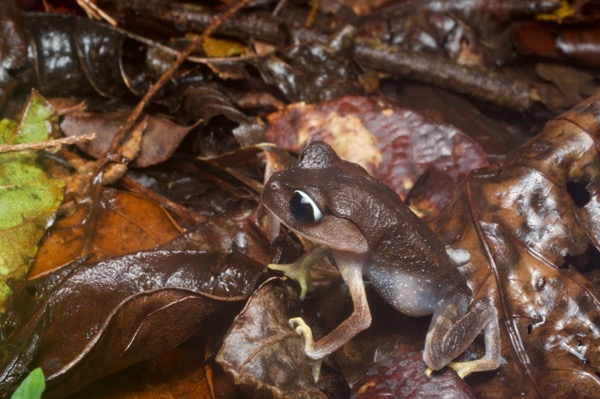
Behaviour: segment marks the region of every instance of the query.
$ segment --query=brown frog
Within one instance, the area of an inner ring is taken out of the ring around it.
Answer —
[[[449,365],[463,378],[473,372],[496,369],[500,363],[500,339],[497,310],[484,299],[471,304],[472,293],[455,262],[439,239],[400,199],[397,194],[369,174],[359,165],[341,160],[329,146],[322,142],[313,142],[304,148],[298,166],[273,174],[265,187],[262,197],[263,204],[285,225],[300,235],[321,245],[292,265],[271,265],[300,281],[303,295],[310,284],[310,268],[324,257],[331,255],[349,289],[353,304],[353,314],[328,334],[314,343],[311,329],[302,318],[292,318],[289,323],[305,338],[305,352],[314,363],[320,365],[320,361],[370,325],[371,317],[363,283],[364,275],[380,296],[399,311],[410,316],[433,315],[426,339],[423,357],[428,367],[427,374]],[[468,362],[454,363],[450,362],[463,352],[483,330],[486,352],[482,358]],[[467,262],[469,257],[467,251],[454,251],[463,257],[462,262]]]

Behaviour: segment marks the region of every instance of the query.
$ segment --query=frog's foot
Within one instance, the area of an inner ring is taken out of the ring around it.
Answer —
[[[312,280],[310,273],[311,265],[306,262],[298,261],[298,262],[287,264],[269,264],[268,267],[269,269],[283,271],[286,276],[292,279],[297,281],[300,285],[301,289],[300,294],[301,299],[305,298],[308,291],[312,289],[313,285]]]
[[[490,363],[488,359],[483,358],[477,360],[465,362],[451,362],[446,365],[456,371],[457,374],[462,380],[470,374],[474,372],[490,370],[489,363]],[[436,371],[429,367],[425,370],[425,374],[428,379],[432,378],[431,377],[432,373]],[[491,368],[496,368],[496,366]]]
[[[305,321],[300,317],[296,317],[289,320],[290,326],[294,329],[296,333],[303,336],[305,341],[305,351],[307,354],[311,352],[314,344],[314,340],[311,328],[307,325]],[[313,378],[314,378],[315,382],[318,382],[322,361],[322,359],[309,359],[309,365],[311,366]]]
[[[497,368],[499,366],[485,357],[480,359],[466,362],[450,362],[447,366],[455,370],[460,378],[463,379],[470,374],[474,372],[485,371]]]
[[[456,371],[457,375],[462,379],[463,379],[467,376],[473,372],[479,371],[483,371],[481,369],[481,365],[477,365],[478,361],[460,362],[451,362],[446,365]],[[432,375],[432,373],[436,371],[429,367],[428,366],[424,373],[429,380]]]

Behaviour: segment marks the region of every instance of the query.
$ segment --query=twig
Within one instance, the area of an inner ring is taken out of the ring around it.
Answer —
[[[0,153],[14,152],[29,151],[33,151],[45,149],[54,147],[58,147],[62,145],[66,145],[73,144],[79,142],[94,140],[96,137],[96,133],[89,133],[84,135],[67,137],[40,142],[9,145],[0,145]]]
[[[125,161],[121,159],[116,154],[123,140],[135,124],[141,115],[145,107],[160,89],[174,73],[200,44],[221,24],[235,13],[248,4],[249,0],[240,0],[240,1],[220,15],[215,17],[210,25],[206,27],[204,31],[187,46],[183,52],[179,53],[174,61],[168,69],[149,89],[130,114],[128,118],[113,138],[110,148],[105,157],[99,160],[90,187],[94,192],[90,195],[95,199],[99,198],[104,170],[105,165],[116,160]],[[89,214],[88,222],[85,227],[85,237],[92,237],[96,227],[98,210],[100,201],[93,199]],[[82,250],[82,255],[87,255],[91,250],[91,240],[86,240],[86,244]]]
[[[174,73],[197,48],[198,46],[226,20],[246,5],[251,0],[241,0],[224,12],[213,19],[211,24],[205,28],[203,32],[188,45],[183,52],[179,53],[174,61],[169,68],[149,89],[144,96],[136,106],[126,121],[121,127],[113,139],[108,153],[115,153],[126,135],[133,126],[145,107],[155,95],[173,75]]]
[[[527,110],[540,98],[527,84],[493,71],[463,66],[444,57],[402,50],[379,42],[358,39],[355,43],[353,54],[356,61],[374,70],[387,73],[393,76],[406,76],[415,80],[428,83],[479,99],[484,99],[493,104],[519,111]],[[288,22],[268,14],[247,14],[226,20],[215,32],[245,40],[252,38],[276,45],[286,44],[291,36],[301,43],[317,42],[326,44],[329,38],[325,33]],[[163,8],[146,6],[143,2],[132,0],[131,4],[138,12],[147,16],[169,21],[180,26],[186,26],[187,30],[200,31],[213,22],[215,17],[213,13],[199,7],[179,9],[172,3],[164,3]]]
[[[526,83],[505,76],[499,73],[488,70],[474,68],[461,65],[439,56],[428,54],[401,50],[397,48],[372,42],[364,42],[355,44],[354,55],[357,62],[376,70],[394,75],[402,75],[418,81],[428,83],[466,95],[476,99],[482,99],[490,103],[518,111],[523,111],[531,107],[537,98],[535,91]]]
[[[101,20],[105,20],[108,23],[114,27],[116,27],[118,22],[100,8],[96,4],[89,0],[76,0],[79,6],[87,13],[89,17]]]

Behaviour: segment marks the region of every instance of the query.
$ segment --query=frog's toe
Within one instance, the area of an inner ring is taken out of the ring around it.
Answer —
[[[468,375],[474,371],[475,371],[471,364],[473,362],[452,362],[447,364],[447,366],[455,370],[459,377],[463,379]],[[425,374],[426,378],[431,379],[432,374],[436,371],[430,367],[426,367]]]
[[[432,374],[435,371],[432,368],[428,367],[427,367],[425,371],[425,375],[427,379],[430,379]]]
[[[494,370],[498,368],[500,364],[500,360],[496,356],[490,355],[479,359],[466,362],[450,362],[447,366],[453,369],[457,372],[458,376],[463,379],[473,372],[480,372]]]
[[[309,362],[308,362],[311,367],[312,375],[314,379],[315,382],[318,382],[320,376],[320,372],[322,363],[321,359],[317,360],[309,360]]]
[[[272,263],[267,265],[267,267],[270,269],[285,272],[283,273],[287,275],[287,274],[289,271],[294,265],[293,263],[287,264],[278,264]]]
[[[309,358],[309,365],[311,366],[313,378],[314,378],[315,382],[318,382],[322,361],[321,359],[314,359],[309,356],[313,350],[314,339],[311,329],[301,317],[289,319],[289,323],[296,333],[303,336],[305,341],[305,351]]]
[[[297,333],[305,338],[305,346],[309,347],[313,344],[313,335],[311,329],[301,317],[297,317],[289,320],[290,325]]]
[[[300,266],[296,263],[289,264],[269,264],[267,268],[284,272],[285,275],[290,278],[297,281],[299,284],[301,289],[300,294],[301,299],[305,298],[306,294],[313,287],[312,280],[310,273],[310,268]]]
[[[476,362],[472,361],[468,362],[452,362],[447,365],[449,367],[455,370],[458,375],[461,379],[463,379],[470,374],[475,371],[477,371]]]

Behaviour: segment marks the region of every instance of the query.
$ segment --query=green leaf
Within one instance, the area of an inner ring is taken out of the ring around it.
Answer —
[[[5,281],[9,278],[24,278],[38,249],[38,243],[47,229],[54,222],[56,210],[62,201],[65,183],[59,180],[48,178],[45,172],[36,162],[36,153],[32,151],[26,152],[12,152],[0,154],[0,311],[2,310],[6,299],[11,292]],[[17,144],[43,141],[47,140],[56,119],[50,106],[42,96],[34,91],[25,107],[19,124],[5,119],[0,122],[0,144]]]
[[[11,396],[11,399],[40,399],[45,388],[45,384],[44,375],[42,369],[38,367],[32,371],[30,373],[21,383],[20,385]]]

